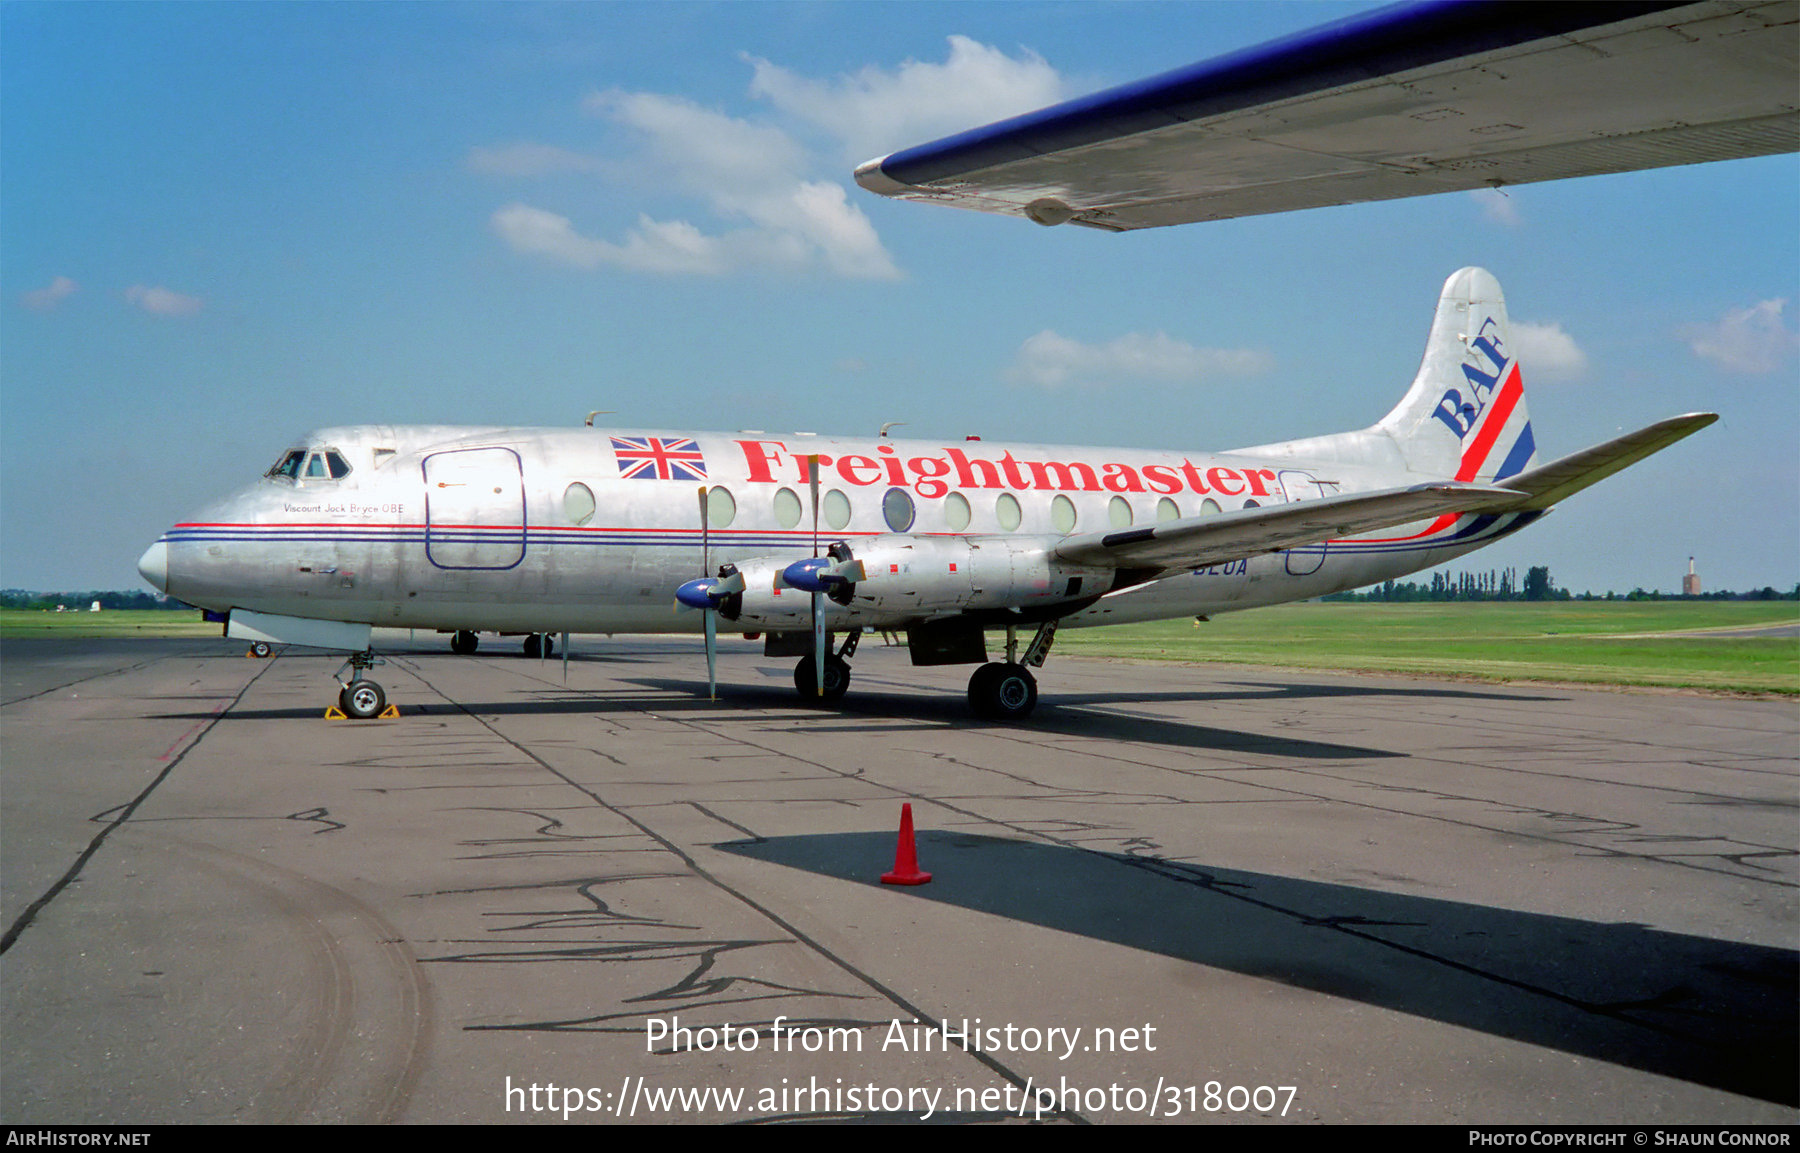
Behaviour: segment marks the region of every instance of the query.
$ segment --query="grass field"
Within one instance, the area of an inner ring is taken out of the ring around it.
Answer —
[[[1715,635],[1718,631],[1800,623],[1800,605],[1795,602],[1617,602],[1345,604],[1301,603],[1222,615],[1202,624],[1187,620],[1058,633],[1055,651],[1060,655],[1187,661],[1235,662],[1313,668],[1388,671],[1428,675],[1697,688],[1719,691],[1800,693],[1800,638]]]
[[[1795,602],[1614,602],[1531,603],[1295,604],[1222,615],[1199,625],[1191,620],[1061,631],[1056,639],[1056,656],[1239,663],[1507,680],[1534,680],[1691,688],[1719,691],[1800,694],[1800,637],[1699,635],[1784,624],[1800,626],[1800,605]],[[132,611],[69,614],[0,609],[0,637],[43,637],[218,636],[219,625],[201,621],[198,612]]]
[[[199,610],[130,610],[91,612],[50,612],[21,609],[0,609],[0,639],[19,637],[111,638],[137,636],[166,637],[217,637],[221,631],[220,624],[202,621]]]

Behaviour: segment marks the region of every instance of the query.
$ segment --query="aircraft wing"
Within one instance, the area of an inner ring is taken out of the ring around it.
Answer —
[[[1800,4],[1755,2],[1545,4],[1478,0],[1387,8],[869,161],[855,170],[859,185],[884,195],[1115,231],[1800,150]]]
[[[1666,419],[1627,435],[1581,451],[1508,478],[1504,482],[1507,488],[1529,494],[1529,498],[1508,507],[1507,511],[1544,509],[1715,422],[1719,417],[1712,413],[1695,413]]]
[[[1061,560],[1120,568],[1162,570],[1192,568],[1376,530],[1449,513],[1489,511],[1516,505],[1523,494],[1510,487],[1502,488],[1448,481],[1241,510],[1210,516],[1181,518],[1146,527],[1068,537],[1051,550]]]

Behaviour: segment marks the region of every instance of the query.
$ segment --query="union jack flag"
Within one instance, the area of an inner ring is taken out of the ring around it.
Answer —
[[[611,437],[621,478],[703,481],[708,479],[703,454],[694,440],[689,438],[630,437]]]

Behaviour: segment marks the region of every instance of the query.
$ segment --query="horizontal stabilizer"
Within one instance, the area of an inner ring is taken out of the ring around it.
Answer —
[[[1205,517],[1187,517],[1142,528],[1073,536],[1056,545],[1052,554],[1065,561],[1121,568],[1165,570],[1197,567],[1364,533],[1445,514],[1497,510],[1514,506],[1525,494],[1508,487],[1503,488],[1447,481],[1249,509]]]
[[[1712,413],[1695,413],[1666,419],[1624,436],[1561,458],[1506,479],[1505,487],[1528,494],[1528,499],[1508,507],[1507,511],[1544,509],[1715,422],[1719,417]]]

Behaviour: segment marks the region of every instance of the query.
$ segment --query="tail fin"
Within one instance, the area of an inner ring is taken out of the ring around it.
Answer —
[[[1394,441],[1410,471],[1468,482],[1497,483],[1530,467],[1537,456],[1523,393],[1516,350],[1512,346],[1504,300],[1497,280],[1484,269],[1469,267],[1456,272],[1445,282],[1420,369],[1407,395],[1376,427]]]

